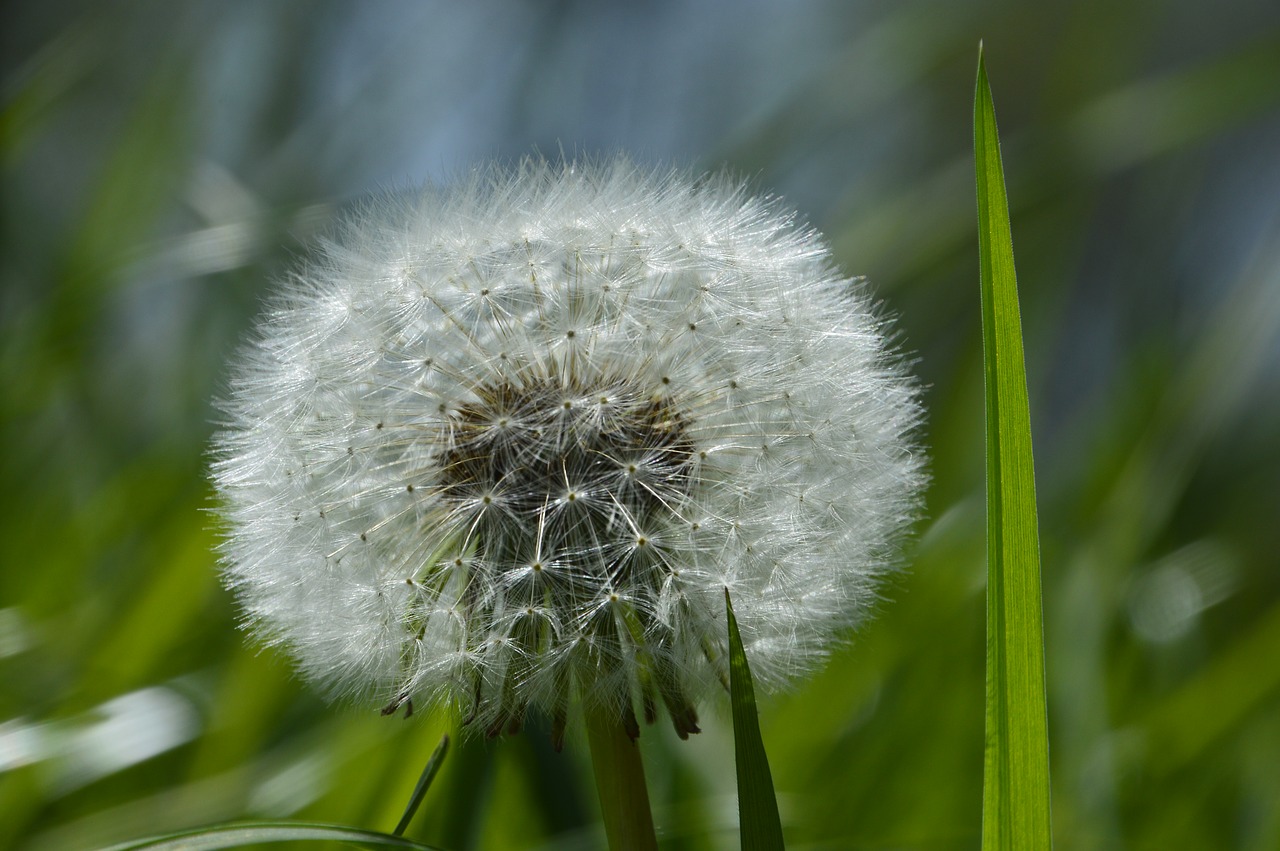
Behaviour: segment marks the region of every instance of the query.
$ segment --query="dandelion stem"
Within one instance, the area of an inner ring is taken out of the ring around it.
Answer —
[[[637,742],[627,735],[620,715],[589,706],[586,712],[586,724],[596,783],[610,851],[656,851],[657,844],[647,792],[641,755]]]

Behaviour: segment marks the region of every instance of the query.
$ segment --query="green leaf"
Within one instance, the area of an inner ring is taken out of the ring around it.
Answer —
[[[725,594],[729,633],[730,685],[734,732],[741,841],[743,851],[775,851],[784,847],[781,825],[769,766],[760,732],[752,679],[727,588]]]
[[[106,851],[137,851],[144,848],[153,851],[213,851],[262,843],[291,842],[342,842],[368,848],[396,848],[420,851],[439,851],[439,849],[397,836],[336,825],[284,821],[280,822],[252,822],[227,824],[128,842],[109,847]]]
[[[987,529],[988,542],[986,720],[983,811],[983,850],[1051,848],[1049,761],[1038,530],[1029,409],[1009,213],[993,103],[980,47],[975,99],[974,127],[986,405]]]
[[[448,749],[449,739],[447,734],[442,737],[440,742],[425,766],[402,816],[393,832],[394,836],[402,836],[412,820],[441,765]]]

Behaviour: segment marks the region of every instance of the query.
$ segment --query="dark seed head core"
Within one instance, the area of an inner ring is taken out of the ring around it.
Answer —
[[[474,401],[459,405],[451,422],[451,446],[440,463],[438,491],[445,501],[456,506],[478,506],[476,543],[481,561],[496,568],[528,560],[517,551],[537,548],[572,561],[577,573],[619,579],[630,557],[609,551],[610,541],[635,540],[636,530],[663,529],[677,521],[671,510],[683,502],[693,486],[692,463],[698,452],[688,433],[688,422],[669,401],[617,380],[585,386],[578,382],[544,378],[480,387]],[[566,492],[595,494],[590,511],[558,512]],[[502,511],[485,510],[499,493],[502,497]],[[607,409],[591,400],[610,399]]]
[[[685,736],[692,709],[679,684],[666,627],[654,622],[649,609],[621,601],[655,597],[678,565],[678,552],[661,545],[689,527],[678,514],[696,485],[697,448],[689,433],[689,421],[667,396],[623,379],[583,380],[557,375],[524,378],[477,388],[473,399],[455,407],[449,425],[449,448],[439,457],[436,490],[450,515],[466,517],[467,570],[492,574],[479,581],[465,580],[461,604],[467,611],[466,623],[477,625],[467,643],[479,647],[490,632],[484,624],[504,610],[537,602],[564,623],[589,621],[587,630],[607,645],[621,647],[644,635],[652,672],[641,700],[663,699]],[[528,618],[510,636],[526,662],[512,667],[503,690],[518,694],[524,664],[582,639],[571,631],[562,637],[542,618]],[[619,620],[612,612],[598,613],[601,598],[630,609],[623,619],[639,627],[637,635],[617,635]],[[501,588],[505,601],[474,593],[478,587]],[[508,711],[523,715],[519,702]],[[591,683],[579,681],[576,687],[589,690]]]

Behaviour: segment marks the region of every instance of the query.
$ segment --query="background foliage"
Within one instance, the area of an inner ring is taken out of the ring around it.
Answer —
[[[214,573],[204,455],[224,362],[252,319],[270,278],[284,271],[333,209],[375,187],[439,178],[491,157],[626,150],[643,162],[728,166],[787,198],[829,236],[845,268],[874,279],[927,383],[934,484],[909,569],[887,591],[882,614],[816,678],[791,694],[762,699],[762,723],[791,848],[976,848],[980,832],[983,699],[982,395],[970,115],[976,42],[983,37],[1000,116],[1014,227],[1038,466],[1057,848],[1273,848],[1280,845],[1280,439],[1280,8],[1273,3],[1130,2],[661,2],[116,2],[27,0],[4,7],[0,327],[0,846],[55,851],[238,817],[296,817],[389,830],[449,718],[384,719],[369,707],[328,707],[289,677],[287,661],[246,646]],[[601,840],[581,739],[557,756],[539,729],[503,744],[458,743],[409,834],[453,848],[592,848]],[[659,725],[642,736],[660,829],[673,850],[736,847],[729,715],[722,707],[687,744]]]

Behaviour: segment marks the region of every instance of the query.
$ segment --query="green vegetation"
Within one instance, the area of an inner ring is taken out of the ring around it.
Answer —
[[[1102,4],[812,4],[783,18],[683,21],[697,3],[643,25],[569,3],[542,17],[519,4],[449,13],[430,4],[297,4],[25,3],[6,11],[0,179],[0,847],[37,851],[81,849],[236,819],[289,819],[389,831],[443,734],[454,743],[405,837],[447,849],[599,848],[602,836],[584,733],[554,753],[546,721],[502,743],[462,740],[440,714],[382,718],[375,707],[331,705],[292,678],[285,658],[247,643],[215,572],[205,455],[224,366],[266,289],[337,206],[375,187],[417,180],[499,154],[628,148],[643,158],[733,168],[786,197],[829,236],[845,269],[872,277],[926,383],[932,480],[927,519],[879,611],[815,678],[786,695],[756,695],[788,848],[974,849],[982,843],[985,665],[982,348],[969,129],[973,47],[982,36],[997,92],[1017,258],[1040,522],[1055,849],[1214,848],[1268,851],[1280,845],[1280,526],[1275,522],[1280,463],[1280,95],[1280,10],[1265,2],[1231,4],[1207,16],[1197,3]],[[736,846],[734,749],[729,701],[702,711],[703,733],[680,743],[663,721],[640,737],[661,847],[688,850]]]
[[[1045,684],[1039,540],[1031,430],[1016,279],[1005,183],[992,95],[980,49],[975,99],[974,132],[986,406],[987,618],[987,673],[983,827],[983,849],[1046,849],[1051,847],[1049,749]]]
[[[732,709],[741,847],[746,851],[778,851],[784,847],[779,813],[771,774],[758,722],[758,710],[752,677],[727,588],[725,594],[728,619]]]

